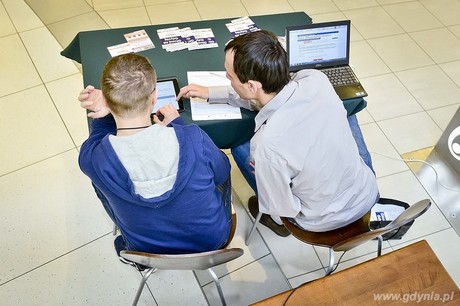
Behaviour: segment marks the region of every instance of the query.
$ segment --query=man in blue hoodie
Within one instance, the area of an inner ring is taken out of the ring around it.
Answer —
[[[82,107],[90,111],[88,115],[92,120],[89,138],[82,145],[79,157],[80,168],[91,180],[107,212],[121,232],[125,249],[167,254],[208,251],[221,248],[228,242],[231,228],[231,201],[230,164],[227,157],[197,125],[184,125],[176,109],[169,105],[162,107],[154,116],[152,125],[151,112],[157,99],[156,74],[154,69],[145,57],[134,54],[125,54],[111,59],[105,67],[101,81],[101,91],[89,85],[81,92],[79,98]],[[165,117],[161,121],[157,115]]]

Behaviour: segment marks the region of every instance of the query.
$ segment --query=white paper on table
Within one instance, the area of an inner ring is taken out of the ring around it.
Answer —
[[[235,107],[227,104],[209,104],[206,100],[197,98],[190,98],[192,119],[195,121],[206,120],[242,119],[241,111],[239,107]],[[225,71],[187,71],[188,84],[192,83],[204,86],[230,86],[230,82],[225,75]]]
[[[231,20],[231,22],[226,24],[227,28],[231,33],[233,38],[250,32],[260,31],[258,30],[260,30],[250,18],[246,16],[247,17],[242,17],[237,19]]]
[[[377,203],[372,207],[371,212],[371,216],[370,221],[391,221],[395,219],[405,210],[404,207],[390,204],[384,205]]]
[[[108,50],[112,57],[113,57],[124,54],[133,53],[134,53],[134,51],[130,43],[124,43],[116,45],[107,47]]]

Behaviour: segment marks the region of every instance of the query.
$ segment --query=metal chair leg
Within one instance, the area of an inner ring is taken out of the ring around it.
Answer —
[[[262,214],[263,213],[259,212],[253,224],[248,236],[247,237],[245,242],[246,246],[248,246],[252,237],[253,234],[262,216]]]
[[[144,287],[147,280],[150,276],[152,273],[156,271],[156,268],[151,268],[147,270],[145,274],[144,274],[138,289],[134,300],[132,304],[132,306],[136,306],[137,304]]]
[[[381,256],[382,248],[383,241],[383,237],[381,236],[379,236],[378,239],[378,245],[377,256]]]
[[[329,248],[329,260],[328,267],[326,271],[326,276],[332,273],[334,267],[335,259],[335,254],[332,248]]]
[[[223,306],[226,306],[226,304],[222,290],[220,284],[219,280],[217,276],[214,271],[210,268],[207,268],[208,271],[212,277],[217,288],[221,301]]]
[[[112,232],[113,236],[116,236],[117,234],[118,228],[116,224],[114,222],[113,227],[113,231]]]

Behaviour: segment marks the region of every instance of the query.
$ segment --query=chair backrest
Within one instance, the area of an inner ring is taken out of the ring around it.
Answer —
[[[390,223],[384,227],[364,233],[347,239],[334,245],[333,248],[334,251],[347,251],[367,241],[371,240],[384,234],[400,227],[414,220],[420,216],[428,210],[431,205],[431,201],[429,199],[425,199],[418,202],[412,205],[398,216],[397,218]]]
[[[185,254],[158,254],[130,251],[121,251],[119,255],[128,260],[145,266],[152,267],[163,270],[204,270],[233,260],[243,255],[244,251],[239,248],[231,248],[229,249],[221,249],[213,251],[199,253]]]

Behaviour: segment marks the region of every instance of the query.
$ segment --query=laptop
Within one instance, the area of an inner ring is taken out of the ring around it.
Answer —
[[[286,28],[286,45],[289,61],[290,72],[296,72],[303,69],[319,69],[327,75],[339,97],[343,100],[349,99],[366,97],[367,93],[349,65],[350,38],[351,24],[350,20],[337,21],[295,26],[290,26]]]

